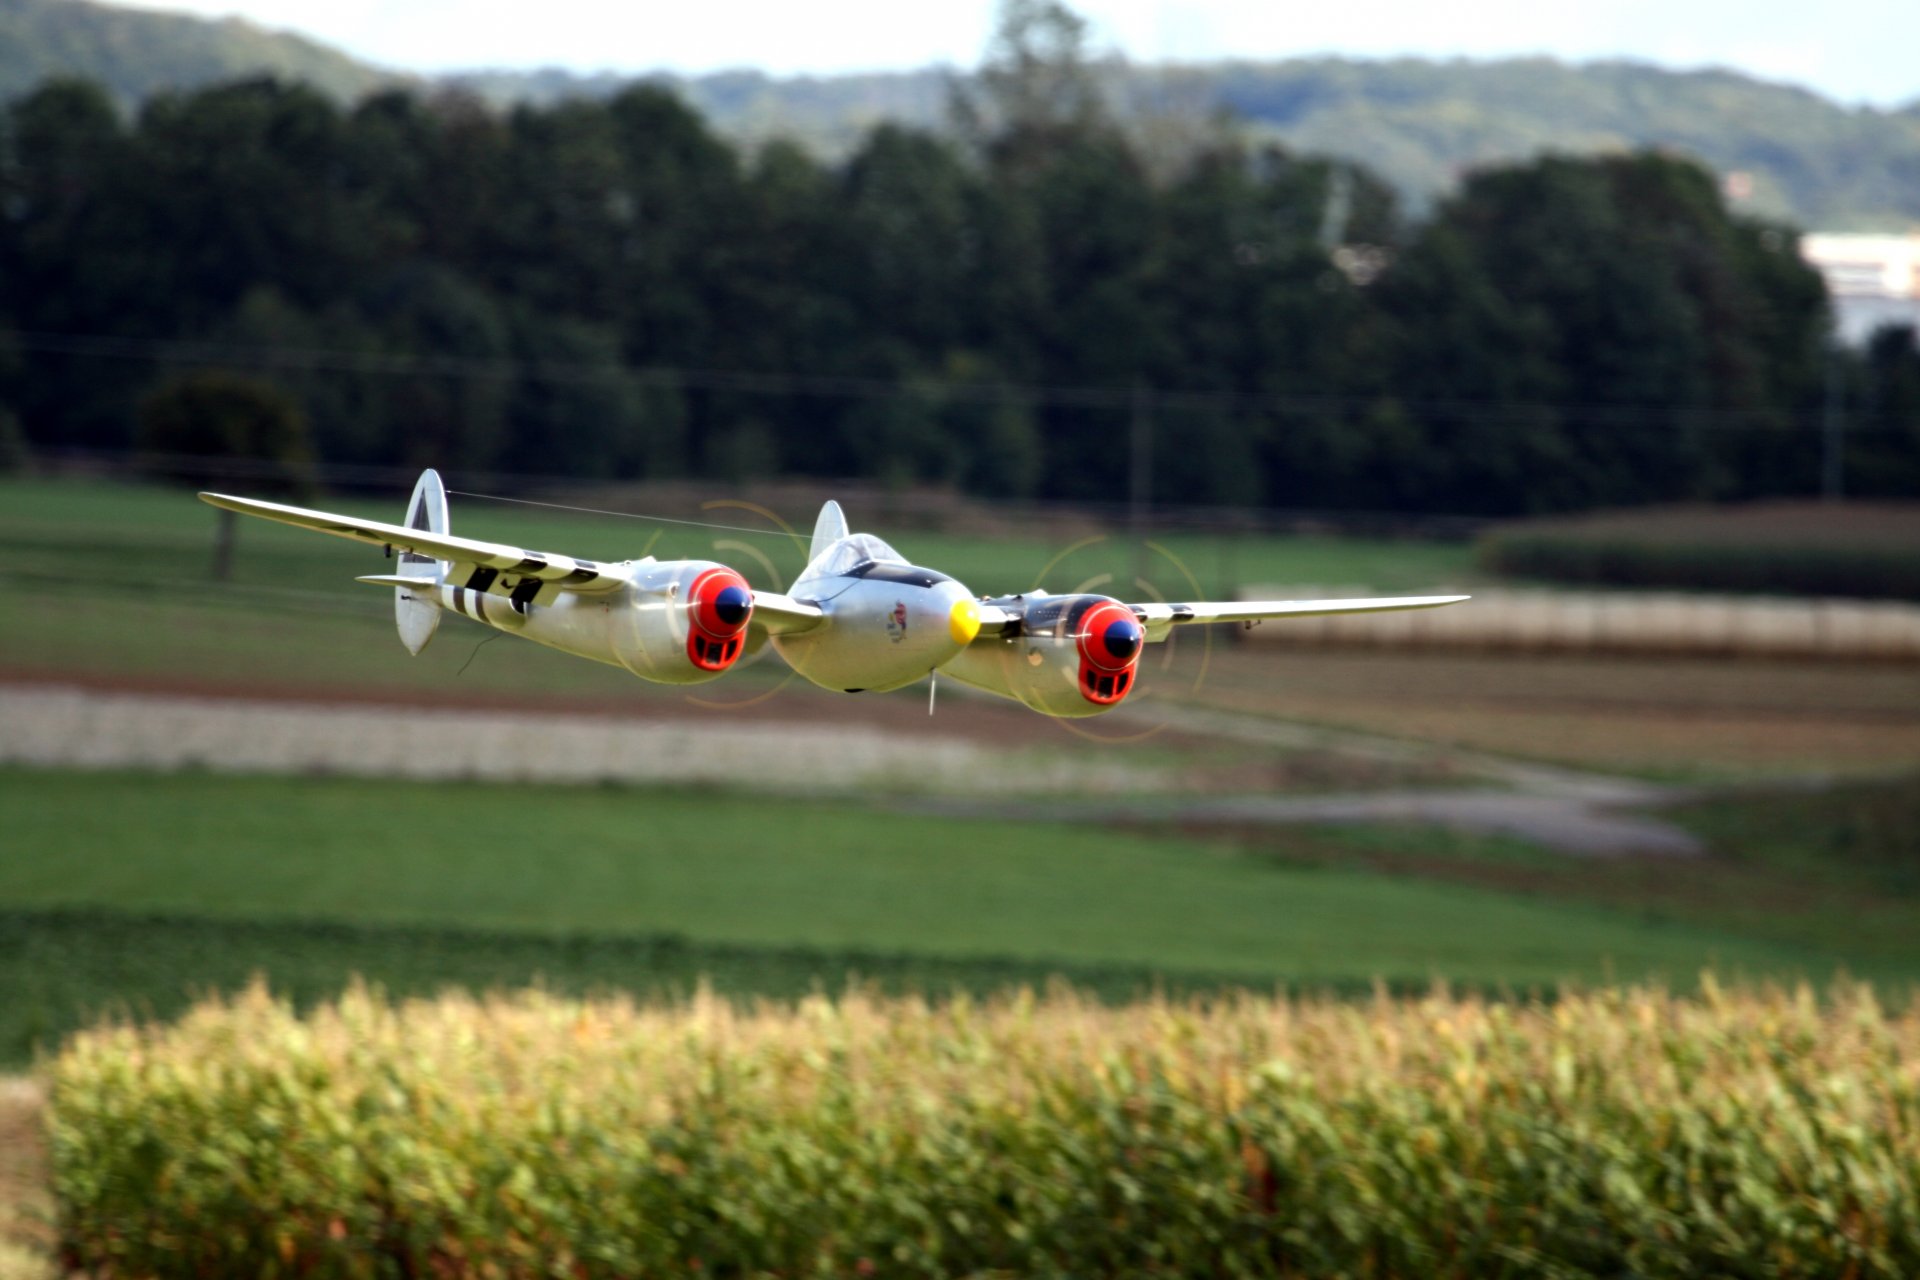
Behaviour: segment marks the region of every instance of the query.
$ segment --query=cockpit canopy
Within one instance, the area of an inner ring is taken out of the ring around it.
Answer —
[[[863,564],[907,565],[905,559],[887,543],[871,534],[855,533],[836,540],[810,562],[800,576],[799,582],[817,578],[852,574]]]

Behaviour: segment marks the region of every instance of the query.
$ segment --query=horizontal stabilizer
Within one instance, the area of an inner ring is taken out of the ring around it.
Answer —
[[[371,585],[402,588],[409,588],[425,592],[432,592],[438,585],[438,581],[433,577],[400,575],[365,575],[356,577],[354,581]]]

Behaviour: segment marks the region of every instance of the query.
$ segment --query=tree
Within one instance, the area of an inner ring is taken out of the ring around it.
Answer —
[[[1859,366],[1858,430],[1850,437],[1846,469],[1847,496],[1875,496],[1920,497],[1920,337],[1912,325],[1886,326],[1873,333]]]
[[[956,85],[950,97],[950,113],[958,131],[1003,164],[1019,165],[1093,133],[1114,129],[1089,48],[1086,21],[1058,0],[1001,0],[996,26],[973,90]]]
[[[383,241],[392,224],[378,212],[377,196],[347,181],[345,125],[333,103],[310,88],[262,79],[242,81],[193,94],[164,94],[148,102],[138,122],[140,198],[137,202],[151,240],[168,246],[158,284],[173,298],[171,325],[203,326],[214,322],[252,289],[268,285],[302,306],[314,306],[335,293],[341,280],[357,277],[362,264],[390,257]]]
[[[4,405],[0,405],[0,474],[24,471],[30,469],[32,464],[32,450],[15,414]]]
[[[444,265],[422,262],[392,270],[366,283],[351,304],[366,331],[378,345],[374,354],[391,363],[368,377],[376,396],[368,428],[378,445],[380,460],[412,467],[453,464],[480,471],[496,466],[507,443],[508,408],[517,372],[510,329],[497,300],[460,272]]]
[[[674,387],[644,383],[621,363],[618,337],[606,327],[518,307],[511,317],[513,350],[520,372],[513,389],[502,463],[521,474],[567,474],[593,478],[678,476],[685,469],[685,404]]]
[[[210,369],[179,374],[157,385],[141,402],[138,437],[141,449],[152,456],[148,466],[154,475],[198,487],[242,477],[253,487],[301,494],[312,488],[312,461],[306,420],[297,406],[276,384],[224,370]]]
[[[950,142],[932,135],[885,124],[872,132],[847,165],[839,200],[852,267],[843,282],[859,315],[888,317],[888,330],[924,353],[939,353],[965,344],[973,305],[969,294],[982,268],[982,247],[976,223],[979,183]]]
[[[1811,269],[1789,260],[1774,228],[1729,214],[1711,175],[1688,160],[1645,153],[1593,159],[1554,158],[1474,175],[1407,246],[1377,290],[1395,330],[1393,384],[1445,460],[1445,481],[1426,501],[1451,510],[1505,512],[1727,494],[1766,482],[1740,453],[1722,449],[1709,425],[1723,419],[1788,432],[1816,384],[1809,359],[1825,338],[1824,296]]]
[[[72,79],[54,79],[6,108],[6,162],[0,166],[0,239],[0,313],[25,330],[69,334],[152,333],[164,293],[156,289],[151,264],[160,255],[147,228],[127,211],[135,149],[110,99],[96,84]],[[129,407],[147,371],[131,366],[103,367],[73,355],[49,352],[36,359],[33,378],[20,379],[15,405],[38,443],[123,448],[128,440]]]

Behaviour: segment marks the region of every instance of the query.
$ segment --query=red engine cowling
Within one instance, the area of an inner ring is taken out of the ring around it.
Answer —
[[[990,601],[1018,610],[1025,620],[1018,631],[997,640],[978,640],[940,670],[964,682],[1020,701],[1032,709],[1055,717],[1086,717],[1112,710],[1133,690],[1145,637],[1144,629],[1126,604],[1103,596],[1078,595]]]
[[[753,606],[752,592],[744,578],[733,569],[707,561],[674,561],[648,565],[634,576],[633,585],[620,603],[583,601],[581,607],[589,618],[603,609],[615,660],[634,674],[650,681],[674,684],[695,684],[714,679],[740,660],[746,647]]]
[[[686,595],[688,623],[687,654],[698,670],[718,673],[727,670],[739,657],[745,642],[745,633],[752,610],[752,593],[744,578],[734,570],[720,566],[702,571],[694,580]]]
[[[1087,611],[1076,629],[1076,645],[1079,655],[1078,685],[1083,696],[1095,705],[1108,706],[1120,703],[1131,687],[1145,640],[1143,628],[1130,609],[1116,601],[1106,600]]]

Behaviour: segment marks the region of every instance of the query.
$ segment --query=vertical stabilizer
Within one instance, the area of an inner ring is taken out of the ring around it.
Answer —
[[[431,596],[416,595],[412,588],[400,587],[396,589],[395,612],[398,631],[403,643],[411,654],[419,654],[433,637],[440,621],[441,609]],[[438,533],[450,533],[447,497],[443,482],[434,469],[424,471],[417,482],[407,509],[406,527]],[[443,578],[448,568],[447,563],[413,553],[402,553],[399,558],[399,571],[402,575]]]
[[[849,535],[849,528],[845,517],[837,502],[830,500],[823,505],[817,519],[808,556],[809,562],[814,561],[830,544]]]

